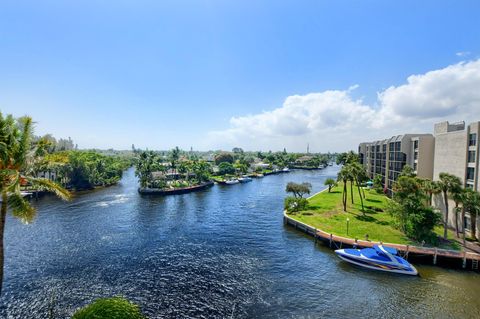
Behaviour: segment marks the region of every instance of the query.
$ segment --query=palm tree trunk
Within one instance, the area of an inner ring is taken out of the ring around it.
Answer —
[[[347,181],[344,181],[343,199],[343,206],[345,213],[346,211],[347,195]]]
[[[359,195],[361,202],[363,216],[365,216],[364,206],[363,202],[363,198],[361,193],[360,184],[359,185],[358,181],[356,181],[357,185],[357,187]]]
[[[442,192],[444,193],[445,209],[445,213],[444,228],[444,240],[448,239],[447,238],[448,219],[449,212],[448,201],[448,196],[446,191]]]
[[[477,240],[476,233],[476,214],[472,214],[471,212],[471,236],[473,240]]]
[[[2,191],[2,199],[0,215],[0,295],[1,295],[3,284],[4,260],[4,233],[6,217],[7,209],[7,200],[8,200],[6,191]]]
[[[354,204],[354,200],[353,195],[354,195],[353,190],[353,180],[350,180],[350,184],[351,196],[351,203]]]
[[[465,208],[462,204],[461,224],[462,223],[463,240],[463,244],[465,247],[466,242],[465,225]]]
[[[458,203],[456,203],[455,208],[455,225],[456,237],[459,238],[458,221]]]

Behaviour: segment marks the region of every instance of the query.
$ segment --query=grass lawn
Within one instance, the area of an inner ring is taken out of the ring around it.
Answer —
[[[390,199],[384,195],[376,193],[374,190],[364,189],[366,198],[364,199],[365,217],[361,210],[361,203],[358,191],[354,186],[354,204],[351,204],[350,191],[350,185],[348,185],[348,193],[347,212],[343,212],[342,198],[343,184],[339,184],[336,188],[335,186],[330,193],[327,190],[312,197],[309,201],[309,209],[290,216],[297,220],[305,223],[322,230],[336,235],[353,238],[365,239],[367,233],[369,240],[376,241],[382,241],[386,243],[393,243],[417,245],[419,244],[408,238],[399,230],[393,226],[394,218],[384,211],[387,203]],[[439,247],[450,249],[458,249],[461,247],[456,243],[452,242],[450,243],[444,243]],[[444,229],[439,225],[435,230],[436,234]],[[453,232],[449,231],[449,238],[453,238]],[[347,217],[349,220],[348,235],[347,232]]]

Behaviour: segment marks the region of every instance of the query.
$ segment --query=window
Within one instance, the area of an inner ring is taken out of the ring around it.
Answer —
[[[418,140],[415,140],[414,143],[414,149],[418,149]]]
[[[476,133],[473,133],[469,134],[469,146],[474,146],[476,145],[476,141],[477,135]]]
[[[468,161],[469,163],[473,163],[475,162],[475,158],[476,152],[474,151],[468,151]]]
[[[418,152],[415,152],[414,155],[414,160],[417,160],[418,158]]]
[[[470,230],[471,226],[471,222],[470,217],[465,216],[464,221],[464,227],[466,230]]]
[[[413,170],[416,171],[417,171],[417,163],[414,163],[413,166]]]
[[[474,180],[475,170],[473,167],[468,167],[467,170],[467,180]]]

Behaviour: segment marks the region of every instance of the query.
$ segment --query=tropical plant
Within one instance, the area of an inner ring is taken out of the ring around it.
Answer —
[[[338,172],[337,176],[337,180],[343,182],[343,188],[342,199],[343,209],[346,213],[347,209],[347,184],[350,174],[348,167],[343,166],[341,170]]]
[[[449,213],[448,193],[456,188],[461,186],[461,180],[457,176],[447,173],[443,172],[439,174],[440,181],[439,182],[439,187],[443,195],[445,207],[444,222],[444,240],[448,239],[447,238],[448,220]]]
[[[461,186],[461,184],[454,184],[453,187],[450,191],[453,200],[455,204],[454,213],[454,219],[456,236],[457,238],[459,237],[458,216],[461,209],[458,205],[463,202],[464,194],[464,190]]]
[[[309,194],[310,194],[312,186],[310,183],[306,183],[306,182],[300,184],[292,182],[289,182],[286,187],[286,191],[287,193],[291,193],[293,194],[295,198],[303,198],[304,195]]]
[[[108,319],[144,319],[146,318],[141,312],[138,306],[121,297],[114,297],[112,298],[108,298],[98,299],[92,303],[76,311],[72,317],[72,319],[93,319],[97,318]]]
[[[227,163],[233,164],[234,160],[234,158],[232,154],[227,152],[221,152],[215,156],[215,164],[218,165],[219,165],[224,162],[229,162]]]
[[[480,213],[480,193],[477,192],[471,189],[467,188],[464,192],[463,205],[464,209],[462,212],[462,222],[465,217],[465,210],[470,214],[470,218],[471,236],[473,240],[477,240],[476,233],[476,221],[477,217]]]
[[[348,164],[350,167],[350,172],[357,186],[357,191],[358,189],[359,196],[361,203],[363,215],[365,216],[364,204],[361,189],[360,181],[366,178],[366,173],[364,168],[361,164],[357,162],[352,162],[354,163]]]
[[[31,149],[31,142],[33,126],[31,117],[24,117],[16,120],[10,115],[4,117],[0,112],[0,190],[2,202],[1,201],[0,222],[0,294],[2,289],[3,279],[4,253],[4,234],[7,210],[10,210],[13,216],[18,218],[23,222],[28,223],[35,217],[35,209],[23,197],[21,193],[21,186],[30,185],[39,190],[51,191],[61,198],[66,200],[70,198],[69,192],[57,184],[47,179],[42,178],[38,178],[29,174],[28,163],[30,163],[29,157],[35,155],[35,151]]]
[[[438,182],[427,179],[425,179],[422,181],[423,185],[422,186],[428,197],[428,205],[431,206],[432,204],[433,195],[436,194],[437,194],[441,191],[439,186]]]
[[[177,164],[177,163],[180,157],[180,150],[178,147],[178,146],[171,150],[171,151],[169,155],[170,165],[171,163],[171,168],[176,174]]]
[[[327,178],[324,183],[325,186],[328,186],[328,192],[330,193],[332,188],[335,186],[336,186],[337,182],[333,179],[331,178]]]
[[[219,166],[218,165],[219,174],[222,175],[233,174],[235,173],[235,169],[231,163],[227,162],[221,162]]]
[[[373,180],[373,187],[376,192],[376,193],[381,194],[384,192],[384,186],[382,180],[382,176],[378,174],[375,176]]]

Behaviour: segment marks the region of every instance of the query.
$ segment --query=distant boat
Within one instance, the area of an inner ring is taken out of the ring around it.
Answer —
[[[239,180],[237,179],[230,179],[232,180],[228,180],[224,183],[228,185],[238,184],[239,182]]]
[[[252,178],[251,178],[247,176],[243,176],[243,177],[238,178],[238,181],[241,183],[247,183],[252,181]]]
[[[335,253],[343,260],[356,265],[370,269],[396,273],[410,275],[417,275],[418,273],[414,266],[413,266],[403,258],[399,257],[396,248],[386,247],[382,245],[374,245],[373,248],[355,249],[341,249],[335,250]]]
[[[264,174],[257,174],[256,177],[260,177],[258,178],[264,177]]]
[[[282,171],[285,172],[290,172],[290,169],[287,167],[285,167],[285,169],[284,167]]]

